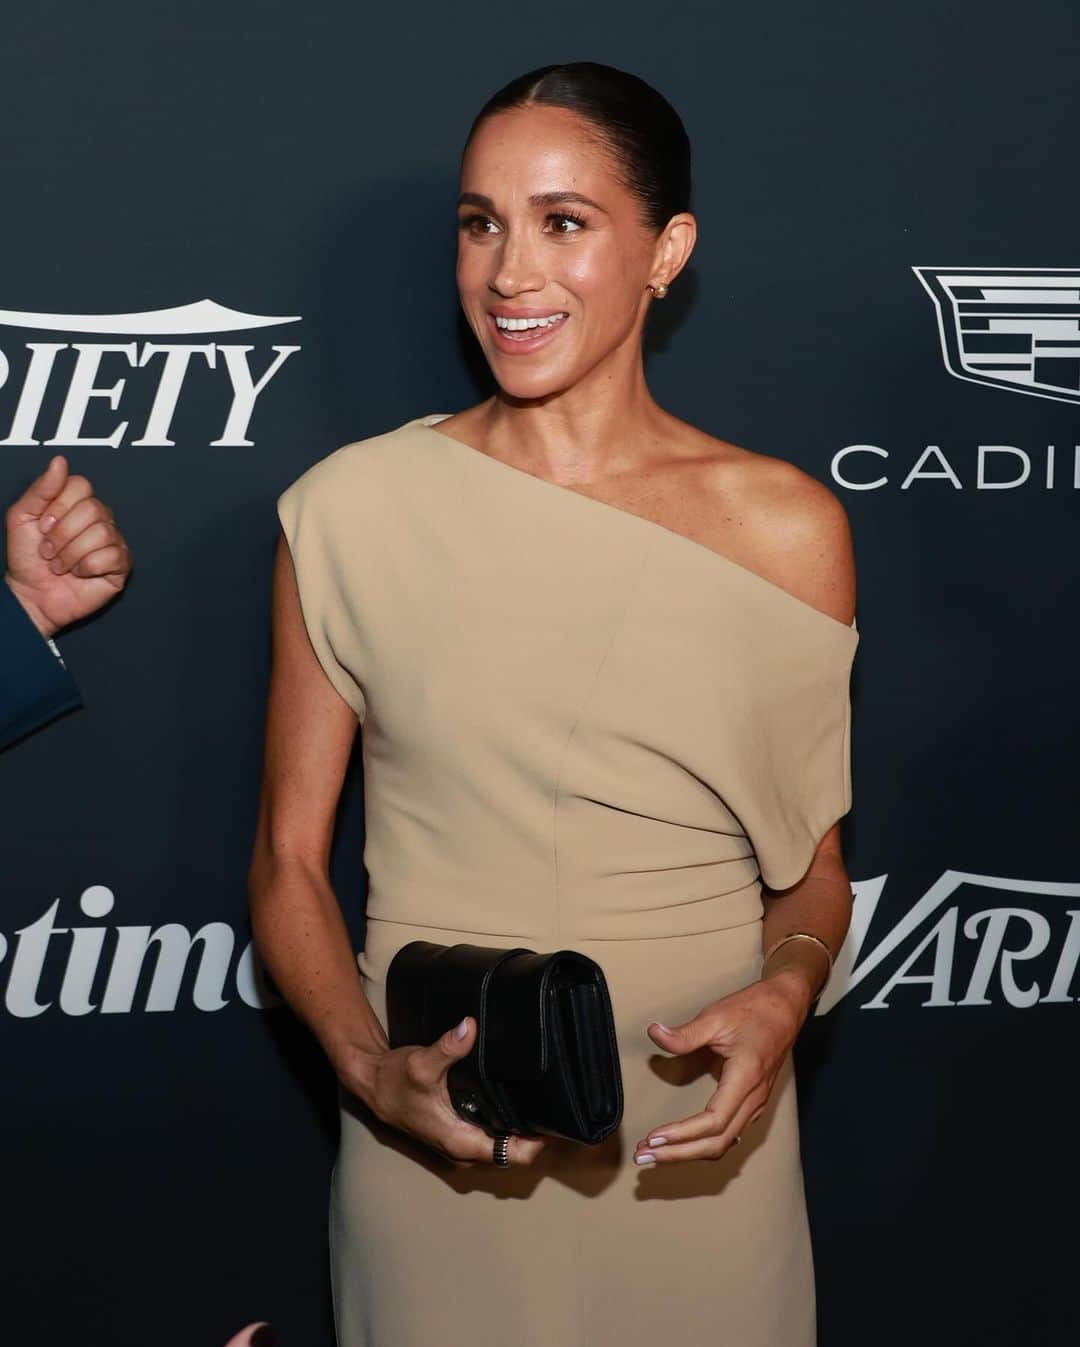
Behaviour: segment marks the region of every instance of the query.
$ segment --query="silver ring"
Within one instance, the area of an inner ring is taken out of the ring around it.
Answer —
[[[508,1154],[509,1140],[509,1133],[495,1133],[493,1144],[493,1163],[499,1167],[510,1167],[510,1162]]]

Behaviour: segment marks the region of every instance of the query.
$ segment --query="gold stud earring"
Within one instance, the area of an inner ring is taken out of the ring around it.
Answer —
[[[653,292],[654,297],[659,299],[664,297],[667,293],[669,286],[665,283],[661,282],[654,285],[649,284],[648,288]]]

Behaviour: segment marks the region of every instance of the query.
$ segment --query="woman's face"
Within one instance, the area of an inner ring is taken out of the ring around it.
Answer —
[[[614,174],[611,161],[582,118],[566,109],[535,105],[495,114],[479,126],[463,160],[460,185],[457,280],[462,307],[501,389],[513,397],[534,399],[572,387],[614,353],[623,351],[629,359],[640,360],[640,329],[650,297],[646,287],[650,281],[671,278],[663,240],[642,224],[640,203]],[[500,331],[495,317],[535,318],[559,315],[550,325]]]

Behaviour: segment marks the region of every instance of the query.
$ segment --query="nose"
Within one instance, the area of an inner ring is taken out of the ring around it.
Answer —
[[[491,287],[504,297],[525,291],[542,290],[545,283],[544,273],[540,266],[535,243],[528,239],[523,231],[509,231],[497,252],[495,268],[491,280]]]

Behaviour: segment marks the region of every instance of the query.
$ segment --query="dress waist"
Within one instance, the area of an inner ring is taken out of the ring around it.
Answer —
[[[566,885],[554,893],[497,888],[481,883],[467,893],[445,887],[440,893],[418,885],[403,893],[383,891],[374,882],[369,889],[366,921],[458,934],[462,941],[482,943],[485,937],[510,940],[545,948],[571,944],[574,940],[649,940],[705,934],[759,922],[765,913],[755,865],[750,867],[754,878],[726,892],[680,898],[658,885],[655,904],[647,905],[640,890],[619,902],[618,890]],[[421,933],[409,938],[426,938]]]

